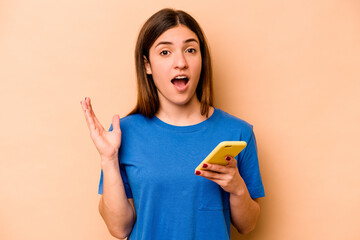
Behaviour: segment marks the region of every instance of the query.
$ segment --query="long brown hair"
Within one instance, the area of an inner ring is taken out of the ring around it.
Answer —
[[[147,117],[153,117],[159,109],[159,100],[157,90],[151,75],[146,74],[145,64],[145,60],[149,61],[149,50],[158,37],[164,32],[169,29],[179,25],[183,25],[187,27],[196,34],[199,40],[202,60],[202,67],[199,82],[196,91],[196,95],[201,105],[201,114],[208,117],[209,113],[209,109],[213,104],[212,73],[211,61],[209,49],[205,37],[201,28],[194,18],[185,12],[184,11],[165,8],[152,15],[144,24],[139,33],[136,45],[135,54],[135,58],[138,92],[137,99],[137,103],[134,109],[128,115],[139,113]]]

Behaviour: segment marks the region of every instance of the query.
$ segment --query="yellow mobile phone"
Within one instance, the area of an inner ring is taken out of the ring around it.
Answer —
[[[247,146],[246,142],[242,141],[224,141],[219,143],[205,159],[199,164],[195,170],[204,170],[201,166],[205,163],[217,164],[222,165],[224,166],[228,164],[228,163],[225,158],[226,156],[230,156],[235,157]]]

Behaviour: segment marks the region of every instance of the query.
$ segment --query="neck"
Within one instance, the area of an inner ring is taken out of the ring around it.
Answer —
[[[158,111],[155,115],[162,121],[172,125],[179,126],[184,126],[193,125],[201,122],[207,119],[205,115],[201,115],[200,105],[201,105],[196,96],[187,103],[183,105],[177,105],[164,101],[160,101],[160,106]],[[213,113],[213,108],[212,107],[209,116]]]

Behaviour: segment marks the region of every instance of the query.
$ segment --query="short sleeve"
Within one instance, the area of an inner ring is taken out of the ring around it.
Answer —
[[[260,172],[257,149],[256,140],[254,132],[252,130],[250,137],[246,140],[247,144],[246,148],[239,154],[238,163],[238,167],[240,174],[244,181],[247,187],[252,199],[263,197],[265,196],[265,193]]]
[[[125,191],[127,198],[133,198],[133,197],[129,183],[128,178],[124,167],[121,163],[120,166],[120,172],[122,179]],[[103,194],[103,172],[101,169],[101,173],[98,190],[98,194]]]

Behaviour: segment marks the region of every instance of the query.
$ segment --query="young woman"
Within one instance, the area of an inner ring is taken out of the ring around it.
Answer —
[[[138,89],[137,105],[129,115],[120,120],[118,115],[113,116],[111,129],[107,132],[97,119],[92,109],[90,99],[86,98],[81,103],[92,139],[101,157],[102,172],[99,189],[101,196],[99,210],[111,234],[117,238],[140,239],[204,239],[208,240],[230,239],[230,222],[241,233],[246,233],[254,229],[260,212],[260,208],[257,199],[265,195],[259,170],[255,137],[251,125],[214,107],[212,103],[212,85],[211,62],[208,47],[203,33],[197,22],[187,13],[170,9],[163,9],[149,18],[140,31],[137,42],[135,54]],[[204,164],[204,170],[194,172],[196,167],[220,141],[240,141],[247,141],[247,147],[235,158],[227,156],[228,165]]]

